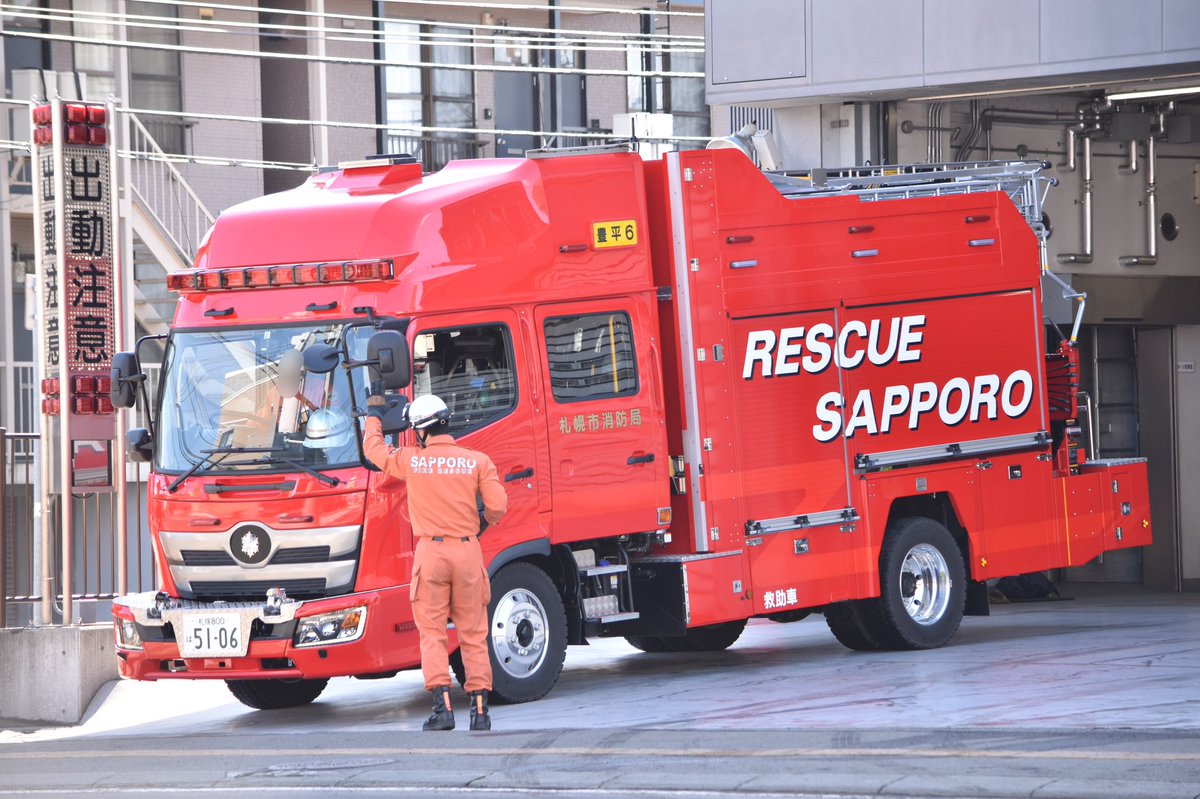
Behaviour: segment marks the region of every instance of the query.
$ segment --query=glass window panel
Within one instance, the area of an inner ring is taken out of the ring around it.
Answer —
[[[420,333],[414,342],[414,374],[413,397],[428,393],[439,396],[451,411],[450,432],[456,435],[478,429],[506,415],[517,406],[517,386],[509,330],[501,325],[487,325]]]
[[[637,393],[638,387],[636,363],[629,315],[617,312],[547,319],[544,327],[552,393],[557,402],[569,402],[627,396]]]
[[[422,109],[420,100],[411,98],[389,98],[386,103],[387,113],[387,125],[408,125],[420,127],[422,123]]]
[[[473,110],[473,103],[439,101],[434,104],[434,127],[452,127],[465,128],[474,126]]]

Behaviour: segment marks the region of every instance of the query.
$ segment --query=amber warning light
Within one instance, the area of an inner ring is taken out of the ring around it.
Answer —
[[[262,266],[217,270],[187,270],[168,275],[167,285],[170,290],[181,293],[260,288],[336,284],[389,279],[394,276],[392,261],[378,261],[332,263],[297,265]]]

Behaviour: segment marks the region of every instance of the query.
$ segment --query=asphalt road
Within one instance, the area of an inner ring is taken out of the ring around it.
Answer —
[[[469,796],[590,797],[1040,797],[1128,799],[1200,797],[1200,596],[1076,587],[1074,601],[998,606],[989,618],[968,618],[952,645],[927,653],[853,653],[836,644],[819,615],[791,625],[754,622],[730,651],[705,656],[639,653],[618,639],[570,650],[562,681],[547,698],[532,704],[495,708],[492,733],[449,732],[421,733],[428,701],[414,672],[379,682],[338,681],[310,708],[256,713],[235,703],[220,683],[113,683],[79,727],[0,732],[0,797],[86,796],[257,797]]]

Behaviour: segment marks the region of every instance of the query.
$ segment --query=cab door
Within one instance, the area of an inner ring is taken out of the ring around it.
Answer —
[[[451,412],[450,432],[459,444],[486,453],[494,463],[508,497],[508,512],[502,521],[481,539],[486,558],[513,543],[546,537],[548,533],[540,523],[538,511],[539,483],[547,478],[536,459],[538,442],[544,438],[544,430],[534,428],[536,394],[529,382],[530,373],[526,339],[521,337],[515,313],[506,309],[425,317],[416,320],[409,334],[413,349],[413,397],[430,392],[442,398]],[[410,432],[408,442],[416,444]]]
[[[623,298],[538,306],[535,317],[540,339],[551,469],[552,535],[555,543],[660,529],[657,511],[670,505],[666,440],[662,409],[662,393],[653,346],[653,319],[642,298]]]

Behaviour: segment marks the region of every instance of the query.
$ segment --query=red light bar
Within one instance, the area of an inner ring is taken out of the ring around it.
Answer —
[[[43,399],[41,405],[42,413],[46,415],[59,415],[61,410],[61,401],[57,398],[50,398],[48,399]]]
[[[32,117],[34,124],[39,126],[52,124],[52,107],[48,104],[33,108]]]
[[[88,143],[92,145],[102,146],[107,144],[107,132],[106,128],[100,127],[88,127]]]
[[[53,137],[52,129],[45,127],[38,127],[33,132],[33,139],[35,144],[40,145],[50,144]]]
[[[72,390],[74,394],[92,394],[97,391],[96,380],[94,376],[86,375],[75,375],[72,379]]]
[[[362,262],[265,266],[212,270],[191,270],[170,274],[167,278],[167,289],[182,293],[197,291],[232,290],[247,288],[280,287],[339,283],[386,279],[393,277],[393,268],[390,260]]]
[[[43,378],[41,381],[41,390],[44,395],[56,395],[60,393],[60,383],[58,378]]]
[[[167,286],[168,290],[180,293],[195,290],[196,286],[195,281],[196,273],[188,271],[172,273],[167,276]]]
[[[114,411],[110,396],[97,396],[96,414],[112,414]]]
[[[78,124],[74,124],[66,126],[66,142],[69,144],[80,144],[84,145],[88,144],[89,138],[89,129],[86,125]]]
[[[348,263],[343,266],[344,280],[351,281],[385,279],[392,277],[390,262],[382,261],[362,263]]]
[[[76,414],[92,414],[96,412],[96,399],[93,395],[75,396],[73,402],[73,412]]]
[[[344,280],[343,274],[344,272],[342,264],[322,264],[317,267],[318,273],[318,278],[320,282],[340,282]]]
[[[96,392],[102,395],[109,395],[111,392],[111,375],[97,375],[95,379],[96,381]]]
[[[220,287],[227,289],[240,288],[244,287],[246,279],[245,270],[223,270],[218,272]]]
[[[95,126],[102,126],[106,124],[106,109],[102,106],[95,105],[87,107],[87,124]]]
[[[63,108],[64,121],[69,124],[86,124],[88,120],[88,110],[87,106],[74,104],[66,104]]]
[[[319,281],[318,267],[314,265],[302,266],[295,267],[295,283],[300,284],[313,284]]]
[[[256,288],[270,285],[270,269],[266,267],[256,267],[243,270],[244,283],[246,287]]]

